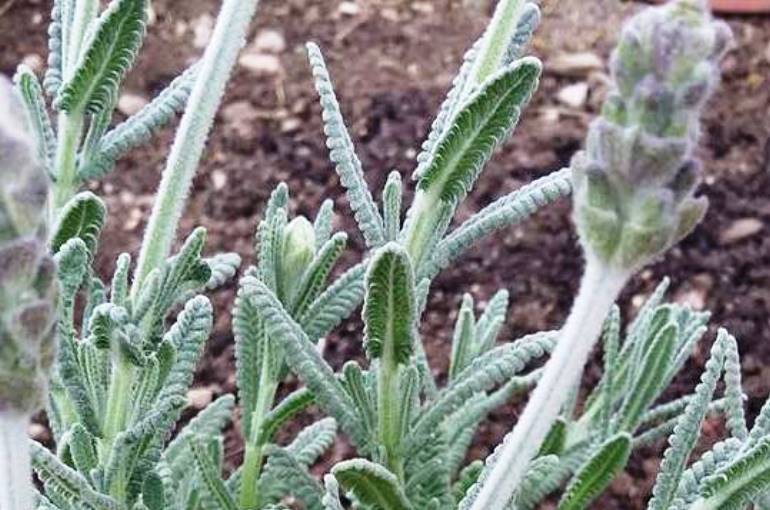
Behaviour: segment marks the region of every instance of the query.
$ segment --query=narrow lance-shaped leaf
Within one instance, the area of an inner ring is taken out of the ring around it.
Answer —
[[[323,492],[320,485],[287,449],[270,444],[266,449],[268,458],[260,484],[265,490],[265,499],[272,500],[278,500],[289,495],[293,496],[300,501],[307,510],[322,510],[323,506],[321,502]]]
[[[62,4],[69,0],[54,0],[51,13],[51,21],[48,28],[48,58],[47,67],[43,83],[46,93],[53,98],[57,95],[62,82],[63,70],[63,52],[65,47],[64,34]]]
[[[222,480],[219,470],[212,460],[203,442],[206,438],[196,438],[189,439],[189,443],[195,467],[197,470],[203,483],[203,488],[207,494],[215,503],[215,508],[222,510],[237,510],[237,506],[232,496]]]
[[[472,295],[466,294],[463,298],[462,303],[455,326],[452,343],[452,350],[450,362],[449,375],[450,380],[454,379],[467,365],[471,360],[474,354],[476,340],[475,333],[475,320],[473,308],[474,305]]]
[[[581,468],[575,475],[559,505],[559,510],[582,510],[588,507],[588,504],[606,488],[618,472],[622,470],[628,460],[632,446],[631,436],[626,433],[619,433],[603,444]]]
[[[401,175],[396,171],[392,171],[388,177],[382,193],[382,202],[384,229],[387,241],[397,241],[401,227],[402,188]]]
[[[742,510],[756,497],[766,492],[770,487],[770,438],[765,438],[749,451],[715,473],[703,482],[701,492],[702,498],[689,507],[693,510]]]
[[[425,276],[434,276],[480,239],[495,231],[520,222],[533,214],[543,207],[572,192],[570,169],[564,169],[539,179],[499,199],[483,209],[451,233],[437,246],[425,271]]]
[[[509,299],[509,295],[508,291],[503,289],[498,291],[487,304],[483,313],[476,323],[475,333],[476,355],[480,354],[485,352],[494,346],[501,328],[505,320],[508,309]]]
[[[350,493],[361,503],[383,510],[408,510],[412,508],[397,480],[396,476],[381,466],[364,459],[353,459],[338,463],[332,469],[333,475],[346,492]]]
[[[640,372],[640,376],[635,385],[635,391],[628,395],[621,410],[620,426],[622,430],[633,432],[638,420],[647,408],[654,400],[662,389],[660,385],[665,379],[665,375],[674,350],[674,344],[680,330],[676,324],[669,324],[658,332],[643,359]]]
[[[95,179],[103,176],[110,172],[119,158],[133,149],[149,141],[155,132],[170,122],[174,116],[184,110],[188,100],[198,72],[199,64],[195,64],[186,70],[154,99],[137,113],[118,125],[100,139],[90,157],[80,162],[78,173],[82,179]]]
[[[669,446],[666,451],[661,466],[653,491],[653,496],[649,505],[649,510],[668,510],[669,505],[675,494],[683,473],[688,458],[697,439],[701,424],[712,398],[724,364],[726,331],[720,330],[700,382],[696,388],[694,397],[688,404],[684,412],[681,416],[669,440]]]
[[[364,177],[362,166],[345,125],[324,59],[318,46],[308,42],[307,49],[317,92],[320,98],[324,123],[324,131],[327,137],[327,145],[330,150],[330,158],[335,165],[342,185],[346,188],[349,201],[357,222],[369,248],[381,246],[385,240],[383,222]]]
[[[30,444],[33,468],[40,478],[45,484],[48,490],[55,492],[57,497],[80,509],[87,510],[121,510],[120,504],[111,498],[95,491],[81,475],[62,463],[44,447],[33,440]]]
[[[310,306],[304,314],[299,317],[299,321],[309,338],[314,341],[319,338],[324,336],[335,327],[352,314],[355,309],[360,305],[364,295],[364,282],[366,270],[366,263],[360,263],[350,268],[333,282]]]
[[[57,100],[57,106],[62,110],[70,113],[82,110],[92,113],[97,113],[114,105],[120,83],[124,76],[135,60],[145,34],[147,4],[145,0],[113,0],[96,22],[85,49],[70,80],[63,85]]]
[[[250,287],[249,292],[253,294],[255,302],[262,315],[267,332],[282,345],[286,360],[290,367],[303,381],[313,394],[316,401],[323,410],[334,417],[353,442],[360,448],[366,448],[368,439],[356,417],[354,405],[336,378],[331,368],[321,357],[315,347],[297,324],[286,311],[271,291],[259,280],[247,276],[243,281],[243,285]]]
[[[347,235],[343,233],[337,233],[328,241],[324,244],[306,270],[300,283],[292,308],[292,316],[301,316],[318,296],[321,292],[325,283],[335,264],[343,252],[347,244]]]
[[[42,88],[36,76],[28,67],[21,65],[18,69],[14,79],[15,84],[23,103],[30,126],[35,135],[39,162],[43,163],[49,175],[53,176],[53,162],[56,144],[56,138],[46,106]]]
[[[540,62],[533,58],[525,58],[502,70],[487,82],[458,114],[452,127],[440,141],[430,166],[425,170],[418,184],[420,190],[447,202],[456,203],[468,193],[493,151],[509,134],[517,122],[522,108],[536,88],[541,68]]]
[[[365,346],[370,358],[378,359],[384,356],[392,356],[396,363],[402,364],[407,362],[413,351],[413,328],[416,316],[414,289],[414,280],[410,260],[404,249],[394,243],[390,243],[376,253],[370,265],[366,279],[366,293],[363,314],[365,326]]]
[[[60,218],[51,241],[51,249],[56,254],[66,242],[76,237],[82,239],[86,245],[90,257],[94,256],[101,230],[104,224],[107,212],[103,201],[91,192],[82,192],[69,201],[60,214]]]
[[[726,342],[725,369],[724,375],[727,423],[728,428],[733,436],[741,440],[746,440],[749,434],[747,428],[743,405],[743,394],[741,382],[741,369],[740,360],[737,342],[732,335],[728,335]]]

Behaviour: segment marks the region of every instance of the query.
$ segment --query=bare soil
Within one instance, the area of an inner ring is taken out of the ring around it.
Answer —
[[[414,167],[414,157],[464,52],[482,30],[490,9],[485,0],[360,0],[351,3],[334,0],[263,0],[247,52],[259,55],[257,69],[237,69],[192,192],[180,235],[201,224],[209,230],[208,251],[238,251],[248,264],[252,259],[253,233],[270,190],[282,180],[290,184],[295,212],[313,215],[323,198],[332,197],[337,205],[336,227],[355,233],[343,192],[327,158],[316,101],[302,47],[307,40],[318,41],[325,53],[371,187],[378,191],[392,168],[408,177]],[[749,411],[755,415],[770,391],[770,82],[770,17],[733,17],[728,19],[736,34],[736,48],[725,61],[723,84],[706,113],[700,152],[707,173],[701,190],[712,202],[707,218],[690,237],[631,281],[621,300],[626,318],[630,316],[664,275],[673,279],[669,298],[713,311],[713,329],[668,394],[675,397],[690,390],[698,378],[716,327],[725,325],[740,341]],[[624,17],[640,7],[638,3],[609,0],[543,0],[544,20],[531,49],[546,64],[542,84],[513,138],[493,160],[457,216],[459,222],[500,195],[564,165],[581,145],[588,124],[606,92],[606,67],[563,70],[563,55],[588,51],[605,62]],[[436,373],[447,369],[451,327],[463,292],[470,292],[482,304],[500,287],[510,290],[513,302],[503,336],[507,340],[535,330],[559,327],[569,309],[583,263],[570,220],[570,203],[564,199],[528,221],[485,240],[436,280],[421,331]],[[154,0],[155,15],[143,53],[125,89],[124,106],[152,97],[201,53],[216,12],[216,0]],[[88,184],[106,199],[110,213],[98,260],[99,269],[108,275],[118,252],[136,252],[173,133],[169,128],[152,144],[126,158],[103,182]],[[41,70],[47,52],[45,34],[50,3],[44,0],[0,0],[0,72],[12,74],[19,61]],[[217,324],[195,383],[205,397],[235,391],[229,310],[235,285],[215,294]],[[628,469],[593,508],[643,509],[663,445],[636,452]],[[480,430],[470,457],[484,457],[516,420],[521,402],[496,412]],[[355,318],[329,339],[326,356],[335,365],[362,354]],[[587,84],[588,96],[572,105],[558,94],[574,84]],[[227,442],[232,461],[239,457],[239,439],[233,431]],[[355,262],[361,250],[362,240],[355,234],[347,264]],[[324,460],[328,463],[351,453],[342,443]],[[600,372],[596,363],[587,370],[586,383],[596,382]],[[721,424],[709,422],[707,436],[719,434]]]

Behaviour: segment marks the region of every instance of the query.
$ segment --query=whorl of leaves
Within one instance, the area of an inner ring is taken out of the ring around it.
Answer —
[[[56,106],[63,111],[71,113],[84,109],[87,113],[96,114],[113,106],[116,101],[119,86],[124,76],[133,64],[143,41],[146,25],[147,0],[113,0],[96,22],[72,78],[63,84],[56,101]]]

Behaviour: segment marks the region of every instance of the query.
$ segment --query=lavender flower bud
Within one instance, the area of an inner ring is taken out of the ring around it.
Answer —
[[[700,133],[699,117],[718,80],[718,64],[730,43],[731,34],[727,25],[712,18],[704,0],[674,0],[665,5],[646,9],[629,21],[613,54],[611,65],[614,85],[600,116],[590,127],[585,150],[576,155],[572,162],[575,184],[575,218],[582,242],[587,251],[606,263],[622,268],[635,269],[647,263],[690,232],[705,214],[707,201],[694,195],[700,176],[700,165],[692,155]]]
[[[282,252],[279,271],[281,282],[280,286],[282,297],[290,299],[300,283],[305,272],[312,261],[315,251],[315,234],[313,226],[308,219],[303,216],[298,216],[285,227]]]
[[[36,159],[34,148],[22,109],[9,82],[0,76],[0,177],[3,183],[0,195],[0,412],[11,410],[28,413],[34,412],[41,406],[46,390],[47,375],[54,358],[53,322],[55,314],[56,293],[54,263],[48,252],[44,232],[45,205],[47,192],[45,175]]]

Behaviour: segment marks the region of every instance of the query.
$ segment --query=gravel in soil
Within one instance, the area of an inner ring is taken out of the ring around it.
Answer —
[[[209,229],[208,251],[237,251],[251,263],[254,230],[270,190],[281,181],[289,183],[295,213],[314,214],[324,197],[335,199],[337,229],[356,232],[343,193],[327,158],[316,101],[302,47],[307,40],[317,41],[324,51],[371,187],[378,191],[393,168],[407,178],[414,166],[414,158],[465,50],[482,30],[491,8],[485,0],[448,1],[364,0],[355,1],[264,0],[250,39],[230,87],[192,191],[180,233],[181,237],[198,224]],[[736,35],[736,47],[723,64],[723,84],[706,111],[700,150],[706,173],[702,191],[712,202],[706,220],[690,237],[632,281],[620,300],[626,317],[630,317],[662,277],[672,277],[671,299],[713,311],[713,329],[668,393],[669,398],[690,391],[700,372],[717,324],[729,328],[740,341],[749,411],[754,416],[770,391],[770,40],[770,17],[733,17],[728,19]],[[564,165],[581,145],[589,121],[596,113],[607,89],[606,60],[623,18],[641,5],[613,0],[543,0],[543,22],[531,49],[546,64],[542,84],[511,141],[496,156],[457,215],[458,223],[500,195]],[[500,287],[510,290],[513,302],[502,338],[509,339],[536,330],[559,327],[569,309],[583,265],[565,199],[527,221],[482,242],[436,280],[421,330],[434,369],[441,375],[447,368],[451,327],[463,292],[469,292],[482,304]],[[211,0],[155,0],[147,43],[121,97],[119,118],[141,106],[202,53],[213,27],[218,2]],[[173,133],[169,128],[147,147],[128,156],[103,182],[88,185],[105,198],[111,213],[98,256],[99,270],[108,275],[118,252],[136,252]],[[42,0],[16,0],[6,10],[0,1],[0,71],[11,75],[19,61],[41,71],[46,57],[45,33],[50,2]],[[195,402],[235,390],[229,310],[233,300],[234,284],[214,295],[217,323],[196,380]],[[629,467],[594,508],[642,509],[649,494],[663,443],[635,453]],[[521,403],[515,403],[493,414],[478,434],[470,457],[483,457],[515,422]],[[328,339],[326,356],[335,366],[352,357],[361,357],[358,320],[352,319]],[[231,462],[239,459],[240,440],[234,431],[227,436]],[[352,453],[342,442],[324,460],[325,466]],[[355,263],[363,243],[355,234],[345,264]],[[723,429],[718,421],[706,423],[707,444]],[[600,367],[595,363],[586,371],[586,383],[596,382]]]

